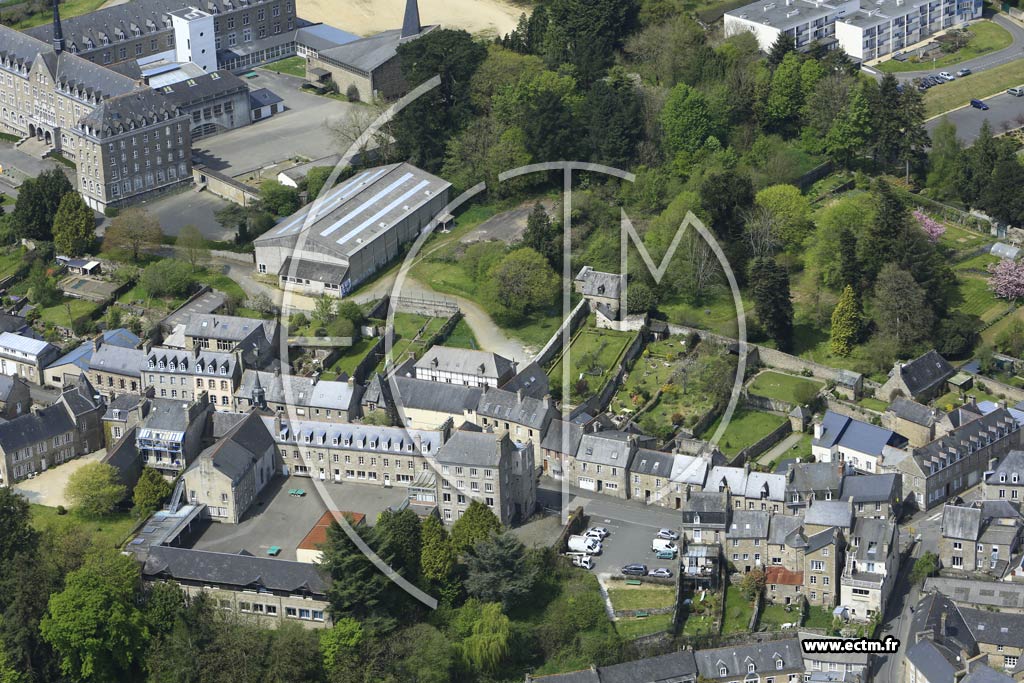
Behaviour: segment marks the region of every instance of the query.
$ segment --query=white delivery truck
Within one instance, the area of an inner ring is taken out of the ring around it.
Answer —
[[[574,535],[569,537],[568,542],[568,547],[570,551],[587,553],[592,554],[599,554],[601,549],[601,543],[595,539],[580,535]]]
[[[567,553],[567,556],[570,556],[573,565],[579,567],[584,568],[589,570],[593,568],[593,562],[591,556],[585,553],[577,553],[573,552],[571,553]]]
[[[652,551],[655,552],[665,550],[675,552],[679,551],[675,543],[667,539],[655,538],[652,542]]]

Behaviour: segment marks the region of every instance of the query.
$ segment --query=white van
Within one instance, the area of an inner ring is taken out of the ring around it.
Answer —
[[[590,555],[583,554],[573,556],[572,561],[573,565],[579,567],[584,568],[589,570],[593,568],[593,563]]]
[[[667,539],[655,538],[652,542],[652,551],[656,552],[659,551],[666,550],[674,552],[678,552],[678,548],[675,543]]]

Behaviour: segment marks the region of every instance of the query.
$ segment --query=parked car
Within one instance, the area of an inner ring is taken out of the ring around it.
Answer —
[[[646,565],[637,563],[638,564],[628,564],[621,569],[621,573],[625,575],[642,576],[646,576],[648,570]]]
[[[656,552],[655,559],[664,560],[674,560],[676,557],[676,551],[669,549],[664,549]]]
[[[592,527],[584,533],[585,536],[597,538],[598,540],[602,540],[609,535],[608,529],[601,527]]]
[[[1006,92],[1010,95],[1016,97],[1020,97],[1024,96],[1024,86],[1017,86],[1019,87],[1013,87],[1009,88]]]
[[[666,539],[656,538],[652,542],[652,551],[657,552],[666,550],[674,552],[678,551],[677,546],[673,542]]]
[[[588,569],[593,569],[593,562],[590,555],[582,554],[572,556],[572,565],[583,568]]]
[[[652,577],[661,578],[672,578],[673,575],[671,570],[666,568],[656,568],[648,572],[648,576]]]
[[[945,81],[953,81],[956,77],[949,72],[943,71],[944,72],[939,72],[938,77]]]
[[[989,106],[983,101],[978,99],[972,99],[970,102],[971,107],[984,111],[989,110]]]
[[[956,74],[957,77],[964,77],[972,74],[972,70],[968,68],[964,68],[957,71]]]
[[[679,540],[679,533],[673,530],[667,528],[663,528],[658,531],[656,535],[658,538],[670,540]]]

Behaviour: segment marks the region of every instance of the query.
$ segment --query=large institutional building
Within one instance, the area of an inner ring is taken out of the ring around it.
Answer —
[[[798,50],[816,41],[828,47],[836,46],[855,60],[865,61],[886,56],[925,39],[934,33],[982,17],[982,0],[761,0],[724,14],[725,35],[732,35],[742,31],[751,31],[756,36],[761,49],[767,51],[782,33],[792,37]]]

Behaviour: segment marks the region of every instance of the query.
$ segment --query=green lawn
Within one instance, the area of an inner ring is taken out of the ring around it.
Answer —
[[[589,320],[574,337],[568,350],[570,364],[569,373],[573,401],[582,401],[602,388],[613,370],[618,365],[627,347],[635,337],[635,333],[630,333],[599,329],[593,326],[593,320]],[[551,384],[552,395],[556,395],[561,391],[563,366],[566,354],[562,354],[548,373]],[[581,391],[577,384],[583,378],[586,382],[586,388]]]
[[[969,30],[973,34],[966,46],[951,54],[944,55],[934,60],[929,60],[912,62],[908,59],[903,61],[889,60],[880,64],[876,67],[879,71],[894,73],[925,70],[939,70],[956,65],[964,61],[992,52],[1004,49],[1012,43],[1012,36],[1002,27],[990,21],[977,21],[971,23]],[[973,74],[965,78],[972,79]]]
[[[375,338],[363,338],[358,341],[343,351],[341,356],[324,372],[324,379],[335,379],[339,374],[343,372],[351,376],[355,369],[378,340]]]
[[[721,598],[721,594],[709,592],[704,594],[704,598],[700,600],[699,596],[694,596],[682,625],[682,634],[686,636],[697,636],[706,635],[717,632],[717,620]]]
[[[0,251],[0,279],[6,278],[15,273],[24,265],[24,249],[12,249]]]
[[[262,68],[279,73],[295,76],[301,78],[305,78],[306,74],[305,66],[306,62],[304,58],[299,56],[292,56],[263,66]]]
[[[759,374],[748,388],[750,393],[795,404],[806,401],[811,392],[815,392],[823,386],[821,382],[801,377],[794,376],[772,371],[767,371]]]
[[[981,333],[981,344],[986,345],[993,345],[996,339],[1005,329],[1011,325],[1014,320],[1024,320],[1024,308],[1018,308],[1015,311],[999,320]]]
[[[945,222],[946,231],[939,239],[940,244],[956,251],[960,251],[973,249],[983,244],[989,244],[995,241],[988,235]]]
[[[608,595],[615,610],[634,610],[651,609],[671,607],[675,601],[675,590],[672,586],[656,587],[647,587],[639,588],[609,588]]]
[[[745,598],[738,588],[729,585],[726,591],[723,630],[723,635],[745,632],[749,631],[749,624],[753,614],[753,604]]]
[[[50,529],[57,530],[78,527],[88,534],[96,545],[113,548],[120,547],[126,539],[136,520],[128,513],[115,514],[100,518],[89,518],[83,517],[74,512],[59,516],[55,508],[31,503],[32,525],[40,531]]]
[[[737,313],[734,301],[729,290],[724,288],[717,295],[700,305],[693,305],[674,297],[660,304],[658,308],[665,314],[668,322],[703,329],[730,337],[737,337]],[[744,301],[744,307],[747,313],[752,313],[752,305]]]
[[[782,624],[789,623],[799,623],[801,617],[799,609],[794,606],[791,611],[787,611],[785,605],[780,605],[765,603],[759,618],[759,624],[766,630],[778,630]]]
[[[939,397],[933,402],[936,407],[945,410],[947,406],[957,407],[961,404],[959,391],[951,391]],[[973,397],[977,401],[989,401],[996,402],[1000,400],[998,396],[987,391],[983,391],[976,387],[965,392],[969,397]]]
[[[106,0],[65,0],[60,3],[60,14],[62,19],[84,15],[98,10]],[[52,10],[47,10],[30,15],[13,26],[16,29],[21,30],[52,22]]]
[[[958,288],[962,301],[956,308],[965,313],[978,316],[985,322],[991,322],[1005,313],[1009,307],[1009,303],[995,297],[988,287],[985,277],[961,273],[958,277]]]
[[[1003,92],[1006,88],[1024,85],[1024,59],[1020,59],[977,73],[965,78],[929,89],[923,96],[927,117],[933,117],[945,112],[968,104],[972,98],[984,98]]]
[[[635,639],[644,636],[668,630],[671,626],[672,620],[672,614],[660,614],[643,618],[625,619],[620,619],[614,622],[616,629],[621,637],[628,640]]]
[[[809,606],[807,610],[807,615],[802,626],[811,628],[828,629],[832,626],[833,616],[829,611],[819,607]]]
[[[857,403],[862,406],[869,409],[881,412],[883,412],[888,408],[888,404],[884,401],[871,397],[862,397]]]
[[[469,326],[464,319],[460,319],[451,332],[445,342],[445,346],[457,348],[472,349],[478,349],[479,347],[475,336]]]
[[[247,297],[244,291],[239,284],[226,275],[219,273],[204,271],[200,271],[195,274],[196,279],[199,283],[208,285],[214,289],[222,292],[230,297],[243,302]]]
[[[954,265],[954,270],[962,271],[963,270],[978,270],[985,271],[988,266],[999,262],[1000,257],[985,252],[959,262]]]
[[[68,307],[70,307],[71,319],[77,319],[82,316],[90,315],[98,309],[99,305],[93,302],[79,299],[65,298],[62,302],[54,306],[40,309],[40,318],[43,322],[64,327],[69,327],[71,323],[68,313]]]
[[[734,456],[746,447],[755,443],[781,425],[787,419],[779,415],[739,407],[734,413],[731,420],[718,444],[719,448],[725,456]],[[721,418],[719,418],[702,434],[701,438],[710,439],[717,429]]]

